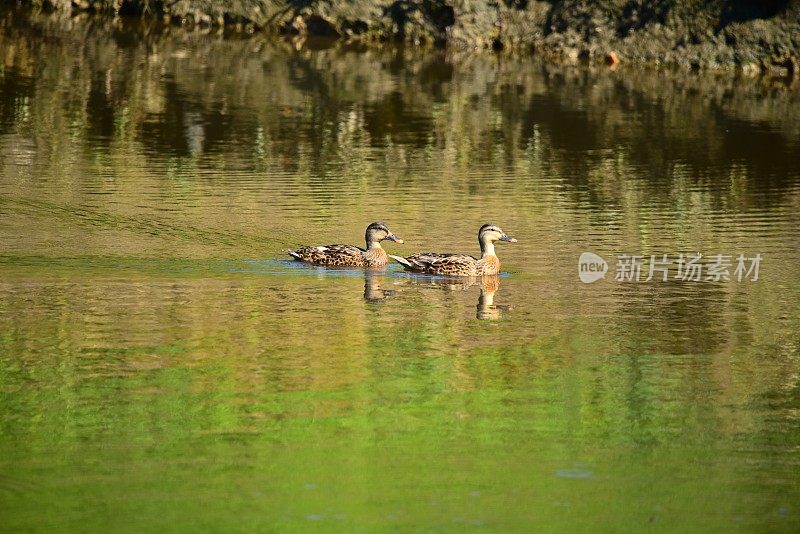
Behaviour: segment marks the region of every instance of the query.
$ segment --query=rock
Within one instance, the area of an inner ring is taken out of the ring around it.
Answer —
[[[754,62],[749,63],[745,63],[740,66],[742,74],[748,77],[755,77],[759,75],[761,71],[761,68],[759,64]]]
[[[611,66],[622,56],[627,63],[644,63],[701,69],[713,68],[749,71],[751,63],[761,63],[768,70],[796,76],[800,54],[800,0],[706,0],[506,0],[499,2],[484,0],[328,0],[324,2],[301,2],[293,0],[172,0],[166,3],[147,0],[39,0],[48,8],[66,11],[106,11],[120,15],[163,16],[178,24],[242,25],[293,34],[362,40],[367,43],[401,40],[410,43],[446,45],[466,49],[492,49],[512,52],[525,51],[576,61],[580,58],[601,58]]]
[[[568,60],[572,62],[576,62],[579,57],[579,51],[575,48],[566,48],[564,51],[564,57]]]

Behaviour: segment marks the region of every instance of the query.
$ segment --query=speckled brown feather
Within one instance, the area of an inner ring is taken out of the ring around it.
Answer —
[[[497,274],[500,270],[500,261],[496,256],[490,255],[477,259],[471,256],[460,254],[443,254],[426,252],[416,254],[406,257],[390,256],[403,265],[405,269],[414,272],[451,276],[480,276]]]
[[[388,261],[388,256],[382,248],[378,248],[366,250],[352,245],[335,244],[320,246],[309,246],[293,250],[285,251],[297,260],[316,265],[362,267],[384,267]]]

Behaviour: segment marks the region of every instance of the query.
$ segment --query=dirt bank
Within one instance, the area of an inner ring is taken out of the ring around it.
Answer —
[[[317,37],[374,43],[399,40],[417,44],[445,45],[450,47],[491,49],[545,55],[572,61],[580,60],[674,65],[686,68],[738,69],[750,73],[766,72],[790,76],[800,74],[800,0],[550,0],[394,0],[228,0],[224,2],[209,0],[34,0],[41,8],[66,13],[81,11],[99,11],[132,16],[141,15],[162,17],[172,22],[192,26],[228,25],[246,31],[275,31],[303,38]]]

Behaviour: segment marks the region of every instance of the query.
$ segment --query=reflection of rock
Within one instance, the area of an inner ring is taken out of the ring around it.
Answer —
[[[798,91],[786,90],[782,84],[769,91],[762,81],[680,74],[653,76],[649,73],[626,69],[623,76],[604,67],[594,71],[508,59],[502,61],[450,49],[447,53],[423,53],[413,48],[362,49],[347,45],[320,51],[296,51],[287,43],[258,34],[247,39],[208,38],[191,31],[157,31],[149,25],[123,25],[98,18],[77,31],[78,20],[34,16],[19,28],[16,19],[4,21],[0,49],[6,50],[4,76],[0,81],[0,131],[27,132],[20,109],[33,113],[32,120],[68,126],[69,131],[124,148],[155,173],[162,172],[161,156],[219,157],[242,169],[252,164],[257,172],[297,176],[293,188],[306,188],[309,198],[330,194],[332,185],[343,186],[352,176],[365,176],[369,188],[387,185],[394,173],[384,175],[368,153],[375,146],[386,147],[387,165],[416,167],[424,162],[444,187],[481,193],[490,186],[480,173],[452,173],[455,163],[465,168],[497,163],[501,153],[505,165],[530,164],[535,173],[545,173],[561,183],[562,194],[593,207],[630,206],[633,214],[640,208],[627,194],[633,183],[641,198],[669,203],[681,197],[681,207],[697,201],[705,208],[766,209],[795,190],[796,170],[786,163],[786,155],[797,152],[800,137]],[[53,128],[51,138],[35,139],[39,151],[61,148],[66,126]],[[433,191],[428,173],[407,173],[402,179],[409,188]],[[708,180],[720,187],[704,188],[704,196],[689,196],[699,180]],[[37,95],[38,106],[8,105]],[[72,64],[70,76],[61,76],[60,66]],[[627,63],[629,58],[621,50],[614,50]],[[325,176],[325,180],[306,179],[307,176]]]

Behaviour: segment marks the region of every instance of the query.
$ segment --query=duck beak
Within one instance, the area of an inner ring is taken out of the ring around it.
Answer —
[[[393,234],[389,234],[386,238],[387,239],[397,243],[402,244],[404,243],[404,241]]]
[[[511,243],[516,243],[517,241],[518,240],[510,236],[504,234],[500,239],[502,241],[508,242]]]

